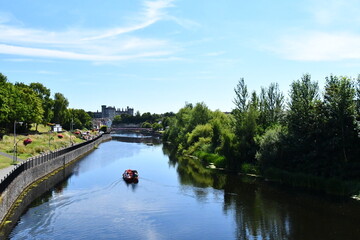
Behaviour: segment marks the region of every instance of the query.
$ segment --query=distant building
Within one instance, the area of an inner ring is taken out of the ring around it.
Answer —
[[[109,128],[110,128],[112,124],[112,120],[108,118],[93,118],[92,121],[93,128],[98,129],[102,128],[100,127],[104,125],[105,125]]]
[[[52,131],[55,132],[62,132],[62,126],[59,124],[54,124],[56,125],[52,126]]]
[[[114,117],[118,115],[127,114],[133,116],[134,114],[134,109],[128,107],[124,109],[120,109],[120,108],[117,109],[114,107],[103,105],[101,107],[101,112],[97,111],[98,112],[91,112],[90,115],[95,119],[103,118],[104,119],[114,119]]]

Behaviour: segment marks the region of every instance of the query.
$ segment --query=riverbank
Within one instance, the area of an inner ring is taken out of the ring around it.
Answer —
[[[360,201],[360,182],[352,181],[345,181],[340,179],[334,178],[326,178],[300,173],[295,173],[289,172],[279,169],[272,168],[265,171],[261,173],[257,166],[251,164],[245,163],[241,165],[241,170],[237,171],[229,169],[216,167],[214,162],[210,162],[208,158],[204,159],[198,156],[188,155],[184,156],[196,161],[202,162],[202,166],[210,170],[224,172],[228,174],[244,175],[245,176],[261,179],[265,181],[272,182],[295,188],[307,189],[307,190],[320,192],[331,195],[345,197],[350,197],[356,200]]]
[[[210,167],[210,169],[227,172],[228,173],[234,173],[238,175],[243,175],[245,176],[263,179],[265,181],[277,183],[282,185],[291,187],[295,188],[308,189],[306,190],[321,192],[326,194],[344,197],[350,197],[356,200],[360,201],[360,182],[352,181],[344,181],[339,179],[333,178],[326,178],[300,173],[293,173],[285,171],[278,169],[269,169],[263,174],[255,174],[250,171],[244,171],[238,172],[225,169],[221,168],[216,168]]]
[[[66,131],[60,133],[52,132],[50,131],[50,127],[40,125],[38,132],[33,129],[27,134],[17,134],[15,140],[16,144],[17,160],[17,164],[23,161],[28,158],[37,156],[51,151],[55,151],[59,149],[68,147],[72,145],[80,143],[85,142],[84,136],[86,136],[90,139],[99,135],[99,132],[86,131],[76,131],[73,133]],[[0,169],[8,167],[14,164],[14,135],[4,135],[0,141]],[[25,139],[31,139],[31,143],[27,144],[23,144]],[[87,135],[85,135],[81,132],[83,132]]]

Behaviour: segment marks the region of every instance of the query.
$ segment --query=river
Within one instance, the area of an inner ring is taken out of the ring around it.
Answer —
[[[69,176],[32,203],[22,215],[8,237],[10,239],[161,239],[304,239],[360,239],[360,203],[350,199],[340,199],[283,187],[253,178],[211,172],[199,167],[196,161],[189,159],[176,160],[169,157],[161,144],[150,144],[114,140],[100,144],[98,148],[73,165]],[[122,180],[122,172],[129,168],[138,170],[140,176],[138,184],[128,184]]]

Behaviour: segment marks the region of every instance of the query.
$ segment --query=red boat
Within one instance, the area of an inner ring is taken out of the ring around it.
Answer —
[[[126,182],[131,183],[137,183],[138,181],[138,172],[135,170],[127,169],[129,170],[125,170],[125,172],[123,174],[123,178]]]

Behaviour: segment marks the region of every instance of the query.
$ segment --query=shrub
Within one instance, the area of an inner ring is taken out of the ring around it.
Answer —
[[[100,128],[100,131],[107,132],[108,127],[106,125],[102,125]]]
[[[28,138],[26,138],[23,142],[23,143],[25,146],[31,143],[32,143],[32,139]]]
[[[145,122],[140,126],[143,128],[152,128],[152,126],[149,122]]]

